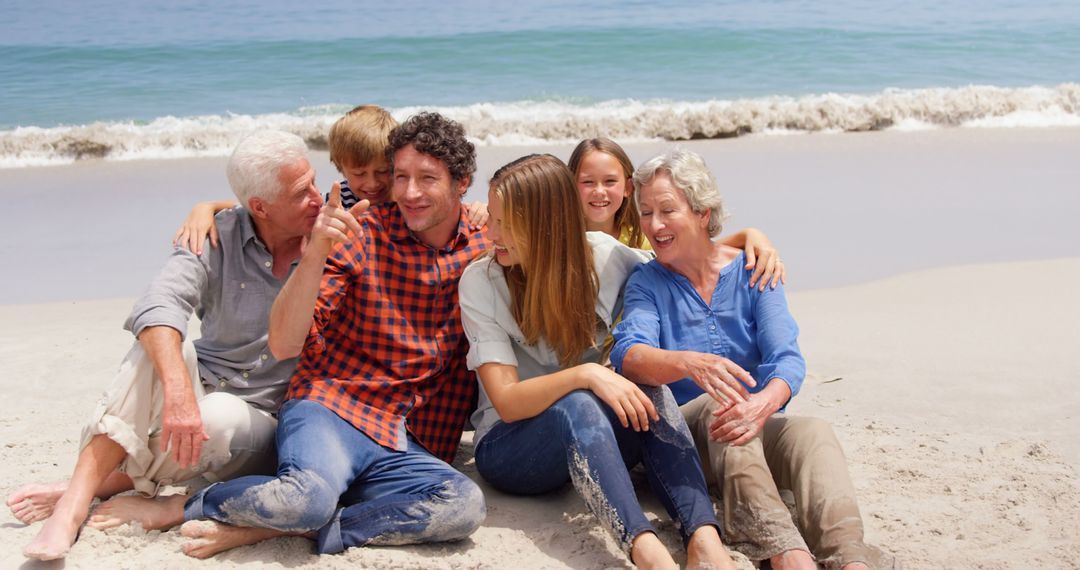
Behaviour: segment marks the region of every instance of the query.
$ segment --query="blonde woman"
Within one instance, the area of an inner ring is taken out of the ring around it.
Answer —
[[[734,568],[720,540],[717,524],[692,438],[667,388],[640,387],[601,365],[600,345],[609,332],[623,281],[644,257],[603,232],[585,232],[585,221],[572,175],[563,163],[551,155],[530,155],[501,168],[493,178],[488,196],[489,232],[494,251],[467,267],[459,287],[463,322],[470,343],[467,364],[479,374],[482,391],[474,417],[477,471],[495,488],[512,494],[538,494],[554,490],[571,481],[591,510],[613,534],[635,564],[644,568],[676,568],[676,563],[641,510],[626,468],[643,461],[651,486],[678,525],[686,544],[688,567]]]

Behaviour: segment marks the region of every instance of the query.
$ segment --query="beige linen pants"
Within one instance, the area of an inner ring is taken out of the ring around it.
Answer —
[[[703,395],[680,407],[696,443],[707,481],[721,499],[724,542],[753,560],[763,560],[792,549],[806,549],[828,568],[838,568],[850,562],[864,562],[872,568],[894,568],[895,562],[890,555],[864,543],[862,521],[843,452],[829,423],[818,418],[776,415],[768,419],[761,433],[742,446],[732,446],[709,439],[709,427],[716,417],[711,414],[719,406],[709,395]],[[796,510],[794,521],[780,494],[780,488],[793,493]]]
[[[213,482],[253,473],[274,473],[276,469],[276,452],[274,438],[277,421],[272,415],[251,406],[237,396],[222,392],[206,393],[200,378],[194,346],[190,343],[183,343],[183,355],[198,402],[205,431],[209,437],[203,446],[198,464],[185,469],[180,467],[167,452],[160,452],[164,390],[148,355],[137,340],[122,362],[114,381],[101,398],[89,422],[84,426],[80,444],[80,452],[94,436],[102,433],[123,447],[128,454],[118,469],[132,479],[136,491],[145,496],[155,496],[161,486],[181,482],[201,475]]]

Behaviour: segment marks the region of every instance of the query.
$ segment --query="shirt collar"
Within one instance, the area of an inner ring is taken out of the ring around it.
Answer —
[[[391,241],[401,241],[407,239],[411,239],[426,246],[407,226],[397,204],[393,203],[389,206],[387,230]],[[471,230],[468,223],[467,212],[464,207],[460,207],[456,233],[446,246],[438,249],[449,251],[467,245],[471,234],[478,230]]]
[[[238,221],[242,244],[247,245],[251,240],[255,240],[261,243],[255,231],[254,225],[249,213],[246,208],[242,207],[236,208]]]

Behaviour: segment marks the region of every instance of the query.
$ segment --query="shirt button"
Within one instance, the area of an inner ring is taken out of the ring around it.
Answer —
[[[245,283],[241,283],[240,286],[241,289],[243,289],[247,286],[246,285]]]
[[[266,359],[267,361],[268,357],[266,354],[262,354],[261,357],[261,359],[265,361]]]
[[[245,371],[242,375],[245,379],[249,377],[249,374],[246,372]]]
[[[272,263],[271,261],[267,261],[263,264],[268,268],[272,267]]]
[[[226,386],[226,381],[223,380],[219,382],[219,387],[223,387],[222,388]]]
[[[709,329],[714,331],[716,330],[716,326],[715,325],[711,325],[710,324]]]

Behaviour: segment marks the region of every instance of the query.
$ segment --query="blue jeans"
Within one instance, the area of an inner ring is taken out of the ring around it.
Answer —
[[[661,415],[660,421],[649,421],[649,431],[639,432],[621,426],[611,408],[589,391],[572,391],[536,417],[509,423],[498,422],[478,443],[475,454],[478,471],[485,480],[501,491],[516,494],[537,494],[555,490],[570,480],[595,516],[614,534],[625,552],[629,552],[633,538],[644,532],[653,531],[638,502],[627,470],[643,460],[650,485],[672,518],[677,522],[685,543],[701,525],[718,525],[695,446],[677,405],[668,389],[641,386]]]
[[[250,476],[212,485],[190,498],[185,507],[186,520],[209,518],[229,525],[266,528],[300,533],[318,530],[317,545],[319,553],[336,553],[354,545],[395,545],[458,540],[466,537],[478,528],[487,513],[481,490],[473,481],[421,448],[410,435],[406,452],[385,449],[318,402],[303,400],[289,400],[281,408],[277,432],[278,462],[277,477]]]

